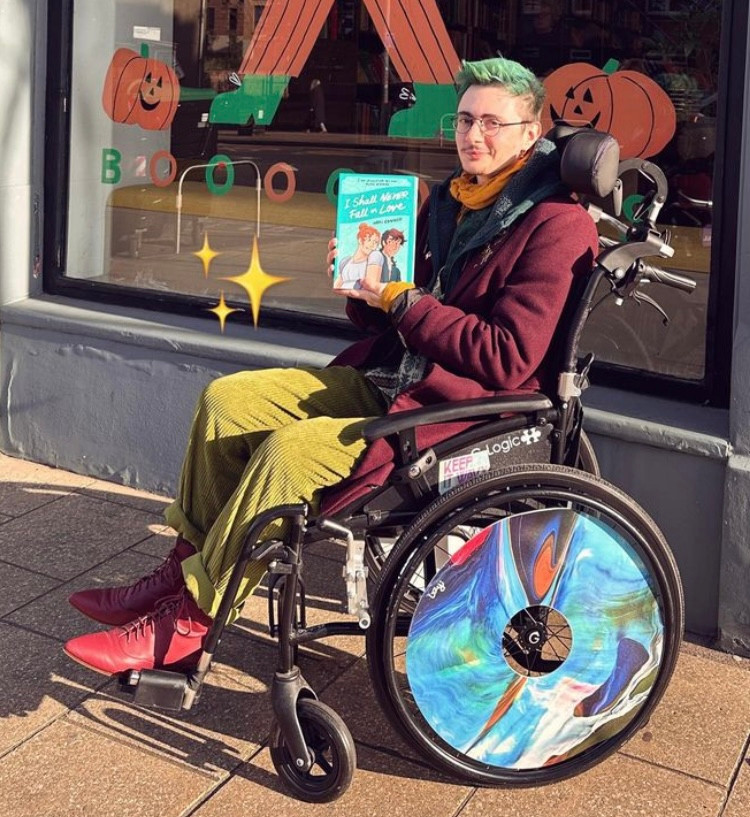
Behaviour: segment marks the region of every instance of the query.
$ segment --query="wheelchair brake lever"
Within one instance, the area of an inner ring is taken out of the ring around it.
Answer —
[[[595,358],[594,352],[590,352],[583,358],[583,363],[577,376],[578,380],[578,386],[583,391],[589,386],[588,375]]]
[[[337,540],[346,542],[346,560],[342,570],[342,574],[346,585],[346,605],[347,613],[357,616],[359,627],[364,630],[369,627],[371,620],[367,592],[367,583],[368,569],[364,562],[365,542],[354,538],[353,532],[348,528],[329,519],[322,518],[317,521],[318,528],[327,533]]]
[[[632,297],[639,303],[645,303],[656,309],[660,313],[664,325],[668,326],[670,322],[670,318],[666,312],[654,299],[642,292],[633,292]]]

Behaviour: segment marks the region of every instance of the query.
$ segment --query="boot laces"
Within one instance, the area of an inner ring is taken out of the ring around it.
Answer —
[[[184,629],[180,627],[180,618],[187,601],[184,592],[173,596],[166,597],[160,600],[154,610],[143,616],[137,618],[122,627],[123,633],[129,641],[132,635],[135,639],[145,636],[147,629],[154,630],[158,622],[168,616],[174,617],[173,623],[174,631],[181,635],[189,635],[191,631],[191,616],[187,615],[187,625]]]
[[[179,561],[175,552],[173,549],[162,563],[155,568],[152,572],[138,580],[132,587],[132,590],[144,590],[161,581],[165,573],[170,579],[179,567]]]

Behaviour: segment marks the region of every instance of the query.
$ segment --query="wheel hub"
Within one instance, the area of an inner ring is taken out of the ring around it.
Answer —
[[[508,621],[503,634],[503,654],[510,667],[518,674],[529,677],[536,677],[546,675],[558,669],[566,660],[572,647],[572,631],[565,617],[560,612],[549,606],[535,605],[520,610]]]

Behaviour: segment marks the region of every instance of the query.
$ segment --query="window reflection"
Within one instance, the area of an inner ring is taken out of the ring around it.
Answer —
[[[424,0],[407,15],[397,0],[264,0],[121,0],[107,4],[78,0],[75,6],[70,186],[67,275],[144,289],[204,295],[212,307],[221,293],[241,306],[243,291],[225,280],[246,270],[259,221],[259,253],[266,272],[291,279],[269,291],[263,305],[336,316],[343,310],[323,272],[325,247],[334,224],[336,175],[340,169],[418,174],[426,190],[454,168],[451,121],[456,106],[452,78],[461,58],[478,59],[501,52],[530,66],[550,87],[549,125],[557,118],[611,130],[631,154],[656,161],[670,177],[670,195],[660,219],[671,227],[676,254],[670,265],[697,277],[700,287],[691,297],[669,291],[659,295],[674,320],[665,328],[657,313],[633,306],[603,306],[594,316],[584,341],[604,360],[690,379],[702,378],[710,259],[721,1],[711,0]],[[109,66],[122,48],[146,62],[117,70],[108,102],[102,95]],[[160,93],[174,109],[168,126],[152,106]],[[640,193],[637,178],[625,183],[631,213]],[[197,254],[207,241],[217,254],[207,268]]]

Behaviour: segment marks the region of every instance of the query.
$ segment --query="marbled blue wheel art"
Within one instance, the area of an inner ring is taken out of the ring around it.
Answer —
[[[646,701],[662,659],[664,626],[659,600],[643,560],[618,532],[595,518],[569,509],[547,509],[514,515],[492,525],[471,538],[430,581],[415,610],[408,635],[406,662],[407,678],[422,717],[448,745],[479,762],[508,769],[530,769],[558,763],[621,731]]]

